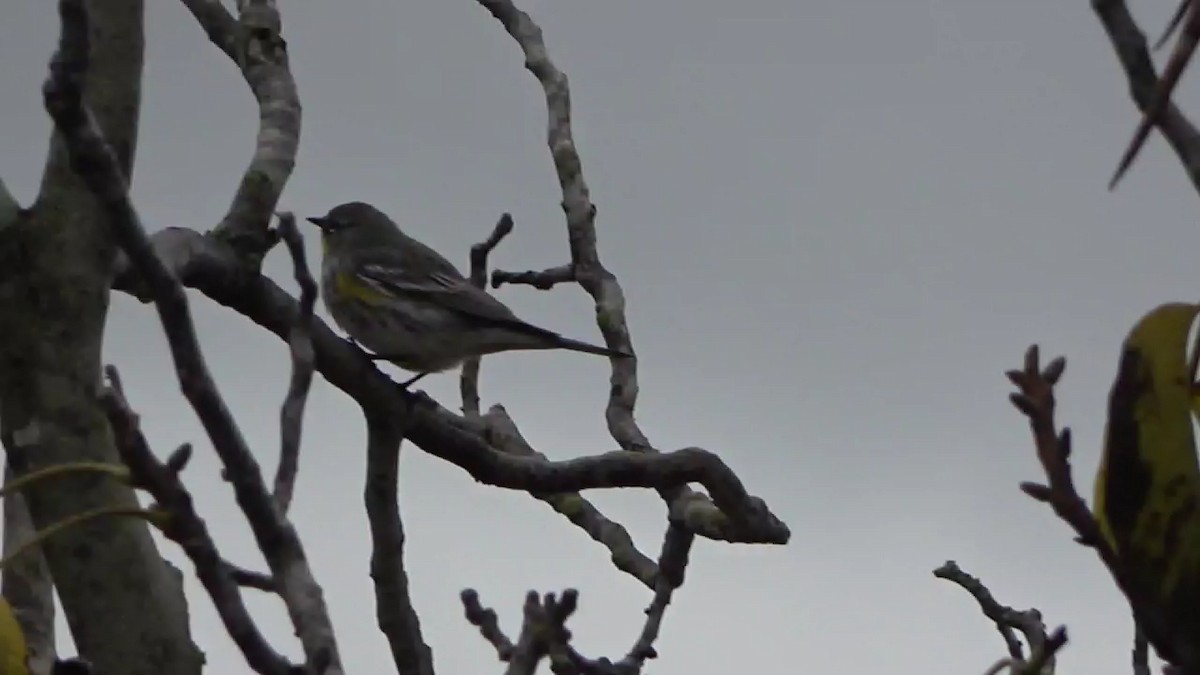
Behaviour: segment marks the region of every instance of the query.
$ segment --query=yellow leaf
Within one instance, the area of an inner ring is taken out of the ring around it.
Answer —
[[[11,606],[4,598],[0,597],[0,675],[28,675],[27,656],[27,649],[24,634],[14,615]]]
[[[1200,402],[1194,396],[1187,360],[1187,337],[1200,305],[1173,303],[1160,306],[1143,317],[1126,338],[1110,395],[1104,452],[1095,485],[1094,510],[1106,540],[1131,571],[1141,587],[1174,605],[1182,599],[1173,595],[1181,589],[1189,595],[1200,586],[1200,515],[1196,511],[1200,489],[1200,464],[1197,459],[1191,414],[1200,414]]]

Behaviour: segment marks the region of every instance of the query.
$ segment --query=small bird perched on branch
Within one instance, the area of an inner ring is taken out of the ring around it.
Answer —
[[[429,247],[403,233],[388,216],[367,203],[351,202],[333,207],[326,215],[306,219],[321,229],[323,250],[321,292],[333,320],[355,341],[374,353],[377,360],[386,360],[417,374],[406,386],[426,374],[445,371],[469,358],[510,350],[565,349],[617,358],[631,357],[628,353],[577,341],[520,320],[505,304],[469,282],[452,263]]]

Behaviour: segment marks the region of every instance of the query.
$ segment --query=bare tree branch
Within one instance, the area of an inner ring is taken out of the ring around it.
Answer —
[[[488,257],[493,249],[513,230],[513,220],[511,214],[503,213],[488,238],[472,246],[470,252],[470,280],[472,284],[481,289],[486,286]],[[469,418],[477,418],[480,414],[478,387],[480,357],[473,357],[464,362],[460,372],[460,389],[463,406],[463,413]]]
[[[293,667],[284,657],[273,649],[258,629],[243,602],[235,569],[222,559],[203,520],[195,510],[192,499],[178,477],[190,455],[191,447],[185,444],[173,455],[170,467],[155,457],[141,431],[138,415],[132,411],[125,397],[116,368],[108,367],[110,385],[102,395],[101,400],[109,417],[123,459],[132,472],[135,483],[153,495],[157,502],[157,507],[167,514],[162,531],[167,538],[179,545],[192,562],[198,579],[207,591],[224,626],[252,669],[264,675],[288,675]]]
[[[238,36],[239,26],[237,21],[229,12],[220,0],[182,0],[184,4],[196,19],[211,41],[236,64],[239,60],[238,47]]]
[[[673,594],[683,584],[690,550],[695,538],[693,533],[672,523],[667,529],[658,563],[661,573],[656,581],[654,598],[650,606],[646,611],[646,620],[639,636],[627,655],[616,666],[618,670],[624,669],[632,673],[639,673],[647,660],[658,657],[653,645],[658,637],[664,616]]]
[[[460,596],[468,622],[479,629],[482,637],[495,648],[498,658],[503,662],[508,662],[512,656],[514,645],[507,637],[499,626],[498,617],[495,611],[482,605],[476,590],[472,589],[465,589]]]
[[[1154,590],[1145,588],[1122,562],[1104,537],[1092,513],[1075,488],[1070,462],[1071,436],[1068,428],[1057,431],[1054,413],[1056,403],[1053,388],[1065,372],[1066,360],[1061,357],[1052,360],[1045,368],[1041,368],[1038,346],[1032,345],[1025,353],[1023,368],[1005,373],[1020,391],[1010,395],[1011,401],[1029,421],[1039,461],[1049,484],[1023,483],[1020,488],[1034,499],[1049,504],[1060,519],[1069,524],[1076,533],[1078,542],[1095,550],[1128,600],[1136,624],[1165,660],[1184,667],[1184,671],[1200,670],[1200,647],[1189,632],[1181,627],[1177,629],[1157,598]],[[1118,381],[1138,381],[1133,375],[1118,373]],[[1129,359],[1122,359],[1122,368],[1136,367]]]
[[[633,354],[632,344],[626,316],[624,294],[618,280],[601,262],[596,245],[595,208],[582,172],[582,162],[576,149],[571,126],[570,90],[567,76],[554,65],[549,56],[539,26],[510,0],[478,0],[503,26],[519,45],[525,57],[525,67],[535,76],[545,93],[548,116],[548,145],[562,191],[571,255],[570,269],[558,268],[542,273],[531,273],[519,278],[538,287],[572,278],[594,299],[597,323],[609,347]],[[636,358],[613,359],[606,418],[610,433],[623,450],[648,454],[656,451],[635,420],[634,413],[638,392]],[[710,527],[719,517],[711,502],[683,484],[673,483],[654,486],[668,504],[673,518],[683,518],[692,530],[709,538],[723,538]],[[786,535],[771,541],[786,544]],[[493,275],[493,283],[506,278],[502,273],[499,278]]]
[[[257,263],[273,243],[268,227],[271,216],[294,167],[301,130],[301,107],[294,80],[290,72],[286,43],[281,34],[281,20],[275,0],[238,0],[239,18],[235,21],[219,0],[182,0],[213,43],[229,56],[239,68],[259,104],[259,127],[254,155],[241,181],[228,211],[212,233],[230,243]]]
[[[1191,4],[1191,0],[1181,0],[1160,37],[1155,42],[1153,49],[1156,51],[1162,49],[1174,34],[1181,24],[1186,15]]]
[[[60,0],[64,34],[51,65],[51,75],[44,88],[46,107],[66,145],[72,167],[97,197],[115,237],[153,296],[168,340],[182,390],[199,417],[230,478],[238,502],[269,565],[310,664],[331,675],[341,672],[340,657],[320,588],[306,562],[302,544],[290,523],[278,512],[266,488],[260,470],[215,385],[202,356],[182,286],[157,257],[128,198],[127,187],[112,150],[98,132],[82,99],[82,82],[87,63],[87,15],[80,0]]]
[[[1013,629],[1026,622],[1028,618],[1025,613],[1000,604],[978,578],[972,576],[963,571],[952,561],[948,561],[942,566],[933,571],[934,576],[950,581],[960,586],[974,597],[986,617],[992,620],[1003,639],[1011,659],[1018,662],[1024,660],[1024,649]],[[1040,626],[1040,617],[1037,621]]]
[[[238,586],[254,589],[269,593],[278,593],[278,587],[273,578],[268,575],[258,572],[245,569],[225,561],[224,565],[229,576]]]
[[[514,272],[499,270],[494,271],[491,277],[492,287],[497,288],[504,284],[523,285],[531,286],[539,290],[549,290],[559,284],[577,281],[574,266],[569,264],[549,268],[541,271],[532,271]]]
[[[404,530],[398,503],[398,467],[400,447],[403,436],[397,416],[368,412],[367,417],[367,473],[364,496],[371,531],[372,549],[370,568],[375,591],[377,623],[387,639],[399,675],[433,675],[432,651],[423,640],[418,615],[413,605],[406,571],[403,564]]]
[[[495,648],[500,659],[508,664],[504,675],[534,675],[541,660],[549,657],[554,673],[578,673],[603,672],[591,668],[591,663],[569,647],[571,635],[564,624],[576,609],[578,594],[573,588],[563,592],[560,600],[553,592],[542,597],[534,591],[528,591],[524,605],[522,628],[515,643],[508,639],[498,625],[495,611],[483,607],[475,590],[466,588],[460,595],[468,621],[479,628],[482,636]]]
[[[980,580],[966,573],[954,561],[947,561],[944,565],[934,570],[934,575],[960,586],[975,598],[986,617],[992,620],[1005,642],[1009,657],[994,665],[988,672],[998,672],[1006,667],[1015,675],[1052,675],[1055,667],[1055,654],[1066,642],[1065,628],[1060,627],[1048,634],[1040,612],[1035,607],[1023,612],[1000,604]],[[1025,660],[1022,646],[1013,629],[1021,631],[1029,647],[1030,658]]]
[[[286,514],[291,503],[298,467],[304,410],[315,368],[311,332],[312,317],[317,294],[317,286],[305,259],[303,239],[296,227],[294,215],[290,213],[280,214],[279,231],[292,259],[297,283],[301,290],[300,313],[288,339],[292,362],[292,372],[288,392],[281,409],[281,447],[280,460],[274,483],[274,498],[281,513]]]
[[[56,658],[54,621],[55,617],[54,592],[50,571],[41,550],[29,551],[23,556],[14,559],[14,552],[36,537],[36,529],[22,494],[7,494],[3,503],[3,558],[13,561],[4,567],[0,593],[9,603],[25,637],[31,673],[47,673]],[[15,474],[10,466],[6,466],[4,474],[6,486],[14,481]]]
[[[512,642],[499,626],[495,611],[482,605],[475,589],[465,589],[460,595],[467,620],[479,629],[481,636],[495,649],[499,660],[508,663],[506,675],[526,675],[535,673],[541,660],[549,658],[552,672],[563,673],[601,675],[636,675],[641,672],[646,661],[658,657],[653,645],[658,637],[664,615],[674,590],[682,585],[694,534],[678,525],[670,525],[666,533],[658,567],[664,571],[657,579],[654,599],[646,611],[646,620],[630,651],[620,661],[614,662],[607,658],[589,659],[570,646],[572,636],[564,624],[577,608],[578,594],[574,589],[565,590],[560,597],[550,594],[540,597],[534,590],[528,593],[524,604],[522,629],[516,642]]]
[[[1170,91],[1165,86],[1166,78],[1160,83],[1143,34],[1132,17],[1124,0],[1092,0],[1092,5],[1112,44],[1128,80],[1132,98],[1144,115],[1143,124],[1156,124],[1182,163],[1196,189],[1200,191],[1200,134],[1195,127],[1170,100]],[[1149,126],[1137,131],[1110,184],[1111,190],[1131,163]]]
[[[313,337],[317,371],[334,386],[347,393],[365,409],[402,418],[406,437],[425,452],[454,463],[482,482],[512,489],[527,489],[542,492],[563,492],[601,487],[658,487],[645,484],[660,481],[665,485],[679,485],[699,475],[707,488],[733,480],[733,489],[722,492],[735,500],[746,493],[733,472],[713,454],[698,449],[667,457],[629,453],[611,453],[601,458],[551,463],[505,456],[483,438],[477,425],[429,401],[400,390],[394,382],[375,367],[369,356],[336,335],[318,316],[313,319]],[[244,315],[286,341],[299,310],[296,301],[271,280],[259,275],[246,275],[239,259],[228,247],[188,228],[165,228],[153,237],[156,254],[181,282],[204,293],[208,297]],[[744,543],[786,543],[791,531],[758,498],[747,495],[735,511],[725,514],[714,510],[706,498],[687,499],[672,505],[672,517],[684,519],[689,529],[706,538]],[[138,289],[137,276],[128,266],[122,266],[113,286],[119,289]],[[612,470],[605,480],[598,476],[584,481],[577,473],[601,469]],[[651,465],[659,466],[656,474],[635,480],[632,475]],[[697,461],[703,466],[682,470],[690,461]],[[556,473],[569,463],[572,468],[569,474]]]
[[[632,576],[653,591],[659,576],[659,567],[654,561],[639,551],[626,529],[620,524],[609,519],[587,499],[577,492],[533,493],[534,497],[545,503],[580,528],[594,540],[604,545],[610,552],[612,561],[617,569]],[[481,420],[485,428],[485,439],[498,450],[514,456],[535,458],[548,461],[545,455],[538,452],[524,439],[515,423],[500,404],[493,406]]]

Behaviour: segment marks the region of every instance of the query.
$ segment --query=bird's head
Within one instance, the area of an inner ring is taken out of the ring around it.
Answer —
[[[320,228],[323,247],[326,251],[331,247],[344,245],[350,243],[384,242],[398,233],[398,229],[388,216],[372,206],[363,202],[349,202],[333,207],[325,216],[307,217],[308,221]]]

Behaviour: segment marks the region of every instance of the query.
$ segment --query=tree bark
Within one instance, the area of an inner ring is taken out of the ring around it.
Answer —
[[[81,461],[119,462],[110,429],[97,401],[101,378],[101,350],[115,247],[91,193],[72,172],[58,137],[54,136],[36,204],[0,230],[0,322],[5,336],[0,342],[0,434],[12,469],[18,474],[57,464]],[[203,656],[191,641],[181,580],[160,557],[146,523],[136,518],[102,518],[66,530],[44,542],[43,550],[77,648],[101,675],[197,674],[202,670]],[[90,0],[92,53],[86,89],[87,102],[120,159],[125,175],[130,176],[136,142],[143,50],[143,0]],[[74,475],[48,480],[25,491],[34,524],[40,529],[69,516],[100,507],[135,507],[133,489],[106,476]]]

